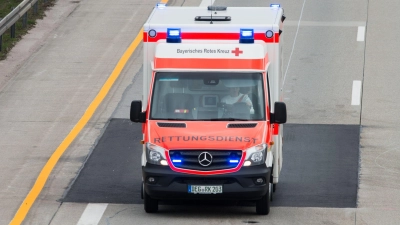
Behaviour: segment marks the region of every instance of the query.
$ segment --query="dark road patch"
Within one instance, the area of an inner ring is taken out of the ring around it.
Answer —
[[[141,158],[142,148],[140,142],[142,138],[141,124],[137,124],[133,123],[129,120],[119,119],[112,119],[108,125],[104,133],[69,191],[63,201],[68,202],[114,203],[143,203],[140,193],[141,187]]]
[[[352,208],[356,207],[359,160],[359,125],[319,125],[285,124],[284,132],[283,167],[272,206]],[[141,124],[135,124],[126,119],[112,119],[63,201],[68,202],[117,203],[142,204],[143,202],[140,196],[141,188],[141,158],[142,148],[140,142],[142,138]]]
[[[316,125],[286,124],[284,126],[283,165],[277,189],[274,195],[273,206],[307,207],[356,208],[358,181],[359,157],[359,139],[360,127],[357,125]]]

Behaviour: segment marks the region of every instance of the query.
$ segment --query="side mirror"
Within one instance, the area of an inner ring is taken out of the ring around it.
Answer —
[[[135,101],[131,101],[130,119],[133,122],[137,122],[135,123],[141,122],[139,123],[144,123],[146,118],[145,119],[146,112],[142,112],[142,102],[139,100]]]
[[[272,115],[271,113],[271,122],[274,123],[281,124],[286,123],[287,119],[287,117],[286,104],[282,102],[275,102],[275,103],[274,107],[275,111]]]

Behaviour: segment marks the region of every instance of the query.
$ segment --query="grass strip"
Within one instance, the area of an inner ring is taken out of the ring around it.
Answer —
[[[35,26],[37,20],[42,19],[45,15],[45,11],[49,8],[53,6],[56,0],[37,0],[38,8],[36,13],[33,6],[27,11],[27,17],[26,26],[24,26],[23,19],[22,17],[16,22],[15,27],[15,38],[11,38],[11,28],[6,31],[2,36],[2,49],[0,52],[0,60],[4,60],[7,56],[7,55],[15,45],[24,35],[28,33],[29,30]],[[0,18],[4,18],[7,15],[24,0],[0,0]]]

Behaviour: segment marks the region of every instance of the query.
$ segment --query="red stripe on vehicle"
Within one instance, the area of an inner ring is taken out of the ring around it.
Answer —
[[[181,37],[182,39],[193,40],[239,40],[240,37],[239,33],[196,33],[184,32],[186,33],[181,33]],[[167,36],[166,32],[158,32],[156,36],[154,37],[149,37],[147,32],[143,32],[143,42],[156,42],[167,38]],[[275,33],[274,38],[267,38],[264,33],[255,33],[254,35],[254,39],[257,40],[261,40],[268,43],[279,43],[279,33]]]
[[[154,65],[156,69],[163,68],[171,68],[194,69],[252,69],[263,70],[265,67],[265,59],[217,59],[195,58],[197,59],[189,58],[155,58]]]
[[[279,124],[275,124],[271,125],[273,126],[273,135],[278,135],[279,133]]]

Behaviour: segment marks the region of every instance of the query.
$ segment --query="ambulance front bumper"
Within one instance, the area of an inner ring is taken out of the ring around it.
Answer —
[[[234,173],[204,176],[180,173],[173,171],[170,167],[148,164],[144,167],[142,167],[142,172],[144,180],[144,191],[152,198],[161,200],[174,199],[202,199],[225,200],[258,200],[267,193],[270,179],[271,170],[264,165],[248,167],[243,167],[238,171]],[[222,193],[213,193],[209,194],[197,193],[190,193],[190,188],[193,186],[222,186]],[[261,179],[264,182],[260,183]]]

